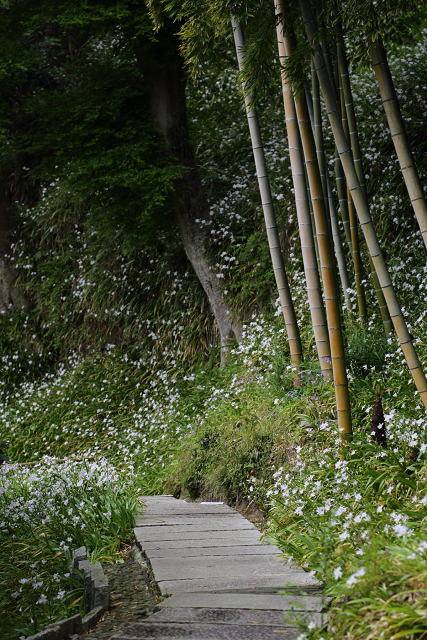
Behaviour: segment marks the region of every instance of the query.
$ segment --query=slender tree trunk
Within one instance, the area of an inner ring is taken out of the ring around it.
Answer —
[[[168,149],[184,169],[184,176],[176,183],[176,219],[186,253],[207,296],[218,327],[221,343],[221,359],[224,360],[235,339],[240,340],[242,333],[241,323],[232,316],[231,308],[225,300],[206,248],[211,235],[211,223],[208,204],[205,196],[197,169],[189,136],[186,111],[186,87],[182,59],[179,50],[179,41],[174,34],[175,28],[170,24],[161,29],[149,52],[146,47],[138,48],[138,43],[134,47],[135,54],[146,84],[150,111]]]
[[[257,112],[251,105],[252,97],[245,92],[245,102],[258,180],[270,251],[276,281],[285,322],[293,367],[298,371],[302,362],[302,348],[296,316],[290,291],[281,248],[275,215],[263,146]],[[239,67],[242,71],[244,60],[244,37],[241,25],[236,19],[232,18],[232,26]]]
[[[324,307],[313,234],[303,155],[294,102],[290,87],[282,69],[282,83],[285,115],[296,204],[302,252],[313,330],[320,363],[322,371],[326,378],[331,379],[332,375],[331,356],[326,317]],[[285,55],[282,32],[282,25],[277,25],[279,55],[280,61],[284,63]]]
[[[355,167],[359,182],[367,204],[369,206],[368,194],[366,186],[365,175],[362,156],[359,139],[357,123],[354,106],[345,47],[341,31],[339,28],[337,50],[343,97],[347,118],[350,140]],[[381,287],[372,260],[371,256],[369,256],[371,274],[378,303],[386,335],[392,333],[392,323]]]
[[[414,160],[397,97],[387,58],[386,52],[380,40],[375,42],[368,40],[369,48],[372,65],[374,69],[379,87],[383,104],[392,138],[410,199],[425,243],[427,247],[427,203],[416,166]]]
[[[315,216],[325,298],[330,343],[337,410],[338,426],[342,440],[346,440],[352,438],[352,426],[350,401],[346,369],[340,311],[339,296],[333,269],[333,255],[328,222],[324,203],[323,192],[314,139],[305,94],[296,96],[296,110],[305,158],[307,163],[311,194],[313,199],[313,208]],[[283,29],[283,37],[286,55],[289,57],[292,53],[292,44],[290,38]],[[278,0],[277,5],[282,17],[282,28],[286,13],[283,1]]]
[[[359,183],[350,148],[344,133],[339,107],[335,99],[321,50],[317,42],[317,29],[311,7],[310,0],[299,0],[300,6],[307,35],[314,51],[314,63],[324,98],[329,118],[347,181],[366,241],[384,294],[394,327],[417,389],[426,408],[427,408],[427,381],[407,327],[382,253],[364,196]]]

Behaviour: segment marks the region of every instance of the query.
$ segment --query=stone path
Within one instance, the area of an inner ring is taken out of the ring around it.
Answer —
[[[150,566],[159,592],[165,599],[156,606],[157,611],[145,620],[131,625],[112,637],[118,640],[134,640],[138,639],[163,640],[174,638],[197,640],[275,640],[279,637],[294,640],[300,634],[296,620],[305,619],[319,625],[322,621],[322,600],[318,583],[304,571],[284,562],[278,548],[261,542],[259,532],[255,526],[229,506],[218,503],[191,503],[168,496],[153,496],[144,498],[146,506],[141,517],[136,523],[135,534],[138,546]]]

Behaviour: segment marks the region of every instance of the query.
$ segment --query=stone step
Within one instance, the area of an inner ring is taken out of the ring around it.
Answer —
[[[214,546],[219,546],[217,542],[219,540],[230,541],[228,540],[251,541],[247,544],[255,544],[260,542],[260,535],[258,531],[253,529],[242,529],[238,531],[221,531],[197,530],[189,526],[186,531],[179,531],[173,527],[158,527],[155,531],[154,527],[145,528],[140,526],[135,529],[135,534],[137,541],[141,543],[151,543],[157,541],[172,541],[177,540],[186,542],[186,546],[192,546],[194,540],[200,540],[213,542]]]
[[[170,532],[185,534],[189,532],[200,531],[206,532],[224,531],[231,532],[243,530],[247,530],[252,531],[257,534],[259,539],[259,532],[253,524],[242,519],[236,518],[231,523],[229,519],[221,518],[211,518],[213,519],[201,518],[180,518],[180,522],[168,522],[166,517],[163,523],[157,522],[153,520],[136,520],[136,528],[151,528],[153,535],[159,534],[164,535]]]
[[[240,609],[241,608],[229,609],[213,608],[209,607],[201,608],[193,608],[169,607],[161,610],[150,616],[149,622],[161,622],[191,624],[195,623],[206,624],[222,624],[243,625],[254,624],[266,626],[295,626],[298,621],[315,622],[319,627],[322,623],[322,614],[317,612],[309,611],[258,610]]]
[[[293,594],[289,595],[283,595],[276,593],[261,593],[257,592],[247,593],[229,592],[213,592],[199,593],[185,592],[177,593],[157,604],[155,609],[176,608],[202,608],[251,610],[272,611],[306,611],[321,612],[323,608],[323,599],[319,596]]]
[[[280,550],[276,547],[268,545],[259,544],[255,545],[247,544],[249,545],[221,546],[216,547],[211,546],[180,548],[179,552],[174,548],[167,547],[165,548],[145,549],[145,554],[148,559],[155,558],[175,558],[178,556],[181,558],[189,557],[216,556],[234,556],[238,557],[242,555],[254,556],[255,555],[263,555],[279,554]]]
[[[214,515],[230,515],[239,517],[240,515],[232,508],[226,505],[195,505],[186,503],[176,506],[167,504],[163,502],[161,503],[148,504],[146,508],[142,511],[144,515],[165,515],[165,513],[173,515],[187,514]]]
[[[172,578],[168,580],[157,581],[161,595],[170,595],[177,592],[188,591],[200,591],[236,589],[251,587],[257,588],[262,587],[273,587],[278,589],[295,586],[305,587],[314,583],[313,578],[304,572],[297,570],[291,570],[283,574],[276,576],[255,576],[253,573],[240,576],[229,577],[225,575],[221,578],[211,577],[207,576],[205,579],[199,578],[177,580]]]
[[[225,574],[229,577],[240,576],[262,576],[281,575],[286,576],[286,572],[293,566],[285,563],[273,555],[257,555],[245,556],[206,556],[198,557],[152,558],[150,560],[151,567],[157,580],[161,581],[172,575],[177,579],[184,579],[214,577],[222,578]]]
[[[296,640],[300,633],[296,628],[290,628],[256,625],[201,624],[159,623],[150,623],[149,620],[131,625],[111,638],[111,640],[167,640],[181,638],[195,640],[278,640],[281,636],[286,640]]]
[[[149,540],[146,532],[139,529],[135,529],[135,534],[139,548],[144,551],[151,549],[168,549],[172,550],[177,549],[187,549],[191,550],[202,549],[216,549],[233,547],[242,547],[247,546],[262,549],[269,548],[268,544],[262,542],[250,532],[248,537],[245,531],[238,532],[238,535],[229,535],[225,532],[216,532],[215,537],[205,535],[201,535],[197,532],[198,538],[196,539],[193,535],[184,539],[180,537],[170,540],[157,539],[155,540]],[[276,548],[278,553],[280,551]]]
[[[169,526],[178,527],[191,527],[197,530],[211,530],[209,531],[224,530],[229,531],[245,529],[250,529],[258,531],[253,524],[237,515],[232,514],[215,516],[210,514],[202,515],[165,515],[162,517],[153,517],[150,515],[139,518],[136,522],[136,527],[164,527]],[[184,532],[188,529],[180,529]]]

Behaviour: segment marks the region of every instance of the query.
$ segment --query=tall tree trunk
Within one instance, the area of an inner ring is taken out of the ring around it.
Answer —
[[[305,94],[301,93],[295,97],[297,115],[305,157],[307,163],[311,194],[313,199],[313,208],[315,217],[325,297],[327,318],[332,359],[333,376],[336,396],[338,426],[341,438],[345,440],[352,438],[352,428],[351,411],[342,332],[339,293],[336,284],[333,267],[333,255],[329,227],[324,202],[322,185],[313,133],[310,120]],[[291,39],[283,29],[283,38],[286,55],[291,57],[292,51]],[[282,0],[278,0],[277,4],[282,17],[282,28],[286,17],[285,7]]]
[[[145,80],[151,114],[158,127],[167,148],[184,169],[184,176],[177,182],[176,189],[177,202],[176,218],[181,237],[188,257],[200,281],[207,296],[219,330],[221,343],[221,359],[225,359],[227,352],[235,339],[240,340],[242,333],[241,323],[232,316],[231,308],[225,300],[214,269],[211,264],[206,247],[211,235],[211,222],[207,200],[202,187],[189,137],[186,110],[186,85],[182,59],[179,50],[179,41],[174,34],[175,28],[167,24],[156,37],[158,42],[152,44],[148,53],[146,47],[139,49],[136,44],[135,52],[138,63]]]
[[[10,245],[9,234],[11,229],[10,220],[10,202],[3,184],[0,183],[0,313],[4,313],[8,309],[14,308],[25,309],[28,307],[28,301],[15,285],[15,275],[13,267],[10,265],[6,256],[10,251]]]
[[[312,11],[310,0],[299,0],[303,20],[308,38],[313,48],[314,62],[336,144],[339,152],[346,178],[359,219],[387,304],[401,347],[417,389],[424,404],[427,409],[427,381],[407,327],[382,253],[370,215],[369,210],[359,183],[352,156],[342,125],[340,110],[334,95],[321,50],[317,42],[317,28]]]
[[[286,326],[292,364],[298,372],[302,361],[302,348],[298,326],[285,268],[283,256],[281,249],[271,192],[258,118],[257,111],[251,106],[252,97],[244,91],[246,109],[259,186],[271,257],[281,304]],[[244,36],[240,22],[232,17],[232,25],[237,56],[240,70],[242,70],[244,61]]]
[[[355,167],[359,182],[367,204],[369,206],[368,194],[366,186],[365,175],[362,156],[359,139],[357,123],[354,106],[347,59],[344,42],[341,30],[339,27],[337,47],[337,54],[340,74],[343,99],[347,117],[348,126],[350,141]],[[371,275],[386,335],[392,333],[392,323],[381,287],[371,257],[369,256]]]
[[[385,50],[380,39],[375,42],[369,40],[369,52],[379,87],[382,101],[392,138],[410,199],[425,243],[427,247],[427,203],[413,156],[394,86]]]
[[[282,24],[277,24],[279,58],[282,63],[282,84],[285,115],[293,180],[302,254],[312,323],[318,355],[322,371],[326,378],[331,379],[332,375],[331,356],[326,317],[324,308],[313,233],[309,200],[305,175],[304,160],[294,101],[291,90],[284,73],[285,48],[283,43]],[[281,11],[276,3],[276,11]]]

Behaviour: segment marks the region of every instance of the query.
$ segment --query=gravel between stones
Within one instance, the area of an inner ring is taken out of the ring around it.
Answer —
[[[152,613],[159,597],[150,589],[150,581],[147,567],[136,561],[131,552],[123,563],[103,565],[104,571],[108,578],[110,586],[110,602],[109,609],[95,628],[80,637],[86,640],[108,640],[118,631],[130,624],[141,621]]]

